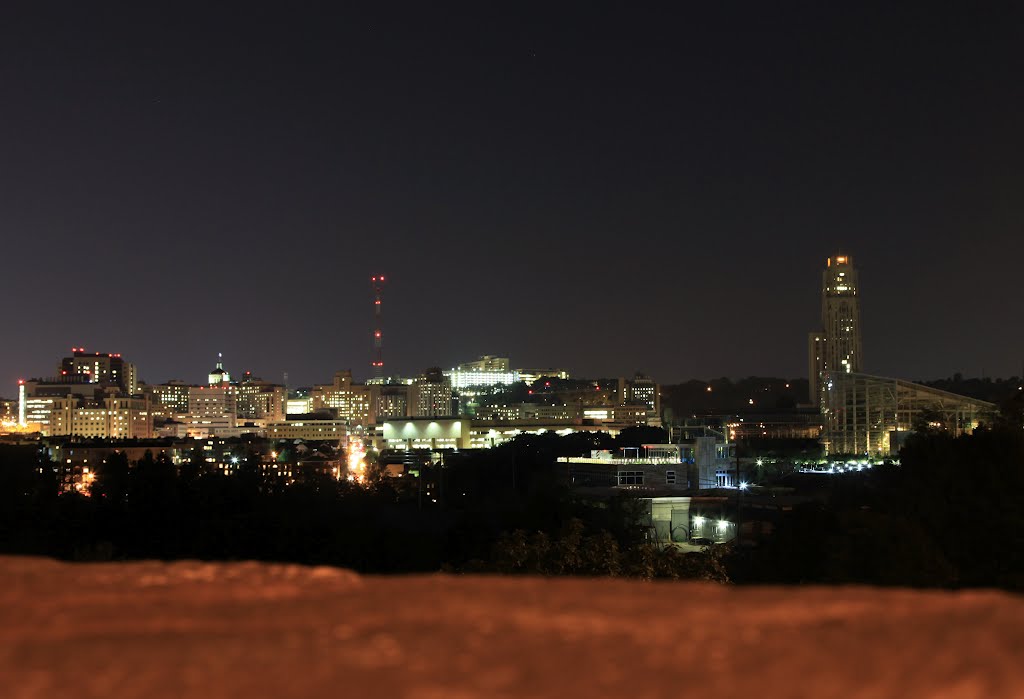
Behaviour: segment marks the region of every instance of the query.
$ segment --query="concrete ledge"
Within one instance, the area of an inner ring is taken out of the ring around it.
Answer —
[[[736,588],[711,585],[600,580],[430,576],[364,577],[336,569],[249,563],[199,563],[66,564],[44,559],[0,557],[0,694],[9,699],[72,697],[248,697],[407,697],[418,699],[449,697],[817,697],[1024,697],[1024,600],[997,592],[944,593],[856,588]]]

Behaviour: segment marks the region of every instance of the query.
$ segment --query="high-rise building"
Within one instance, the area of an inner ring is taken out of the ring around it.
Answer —
[[[826,267],[822,275],[822,288],[821,329],[809,335],[808,347],[810,399],[813,404],[820,404],[822,393],[822,382],[826,373],[857,373],[863,370],[863,359],[860,321],[858,275],[849,255],[837,255],[827,259]]]
[[[237,398],[236,387],[225,383],[223,384],[189,388],[189,423],[196,425],[200,425],[212,430],[233,429],[237,424]]]
[[[427,369],[424,376],[415,380],[410,390],[410,400],[409,415],[415,417],[445,417],[454,415],[452,383],[439,368]]]
[[[142,392],[151,396],[151,407],[154,413],[164,417],[172,418],[176,415],[183,415],[189,412],[189,395],[191,386],[180,380],[172,380],[164,384],[145,385]]]
[[[366,425],[372,423],[372,404],[371,387],[353,382],[351,370],[343,370],[335,373],[333,383],[329,385],[315,385],[311,393],[313,411],[329,408],[335,411],[339,419],[344,420],[353,425]]]
[[[247,420],[256,419],[265,419],[273,421],[281,421],[285,419],[286,411],[286,391],[284,386],[265,381],[253,375],[249,372],[245,372],[240,382],[235,386],[237,401],[237,414],[239,419]]]
[[[625,391],[620,392],[622,404],[626,404],[628,399],[629,404],[646,406],[656,414],[660,414],[660,387],[654,380],[647,376],[637,373],[628,385],[628,397]]]
[[[58,376],[19,381],[19,421],[20,425],[37,424],[44,436],[69,436],[111,438],[147,438],[152,436],[153,422],[149,396],[140,395],[136,367],[118,354],[86,352],[84,348],[72,348],[72,356],[63,358],[58,365]]]
[[[138,393],[136,367],[132,364],[124,360],[120,354],[86,352],[84,348],[72,348],[73,355],[62,359],[58,368],[60,380],[67,381],[118,387],[123,394],[132,395]]]
[[[372,399],[374,422],[378,423],[384,419],[393,419],[409,415],[409,398],[412,384],[412,380],[401,380],[389,381],[385,378],[385,383],[370,385]]]

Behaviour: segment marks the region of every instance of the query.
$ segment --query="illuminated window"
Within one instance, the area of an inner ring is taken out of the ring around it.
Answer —
[[[617,474],[617,481],[619,486],[630,485],[644,485],[644,471],[619,471]]]

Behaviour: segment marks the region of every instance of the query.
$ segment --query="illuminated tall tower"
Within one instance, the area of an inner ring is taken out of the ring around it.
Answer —
[[[821,397],[824,372],[835,372],[849,373],[861,371],[863,358],[860,324],[858,275],[850,256],[839,255],[828,258],[822,277],[822,328],[808,336],[810,401],[818,405]]]
[[[385,279],[384,275],[371,276],[371,282],[374,293],[374,313],[375,317],[374,334],[374,346],[375,352],[372,364],[374,371],[374,377],[380,380],[383,376],[382,341],[382,290]]]
[[[18,411],[18,425],[21,427],[25,427],[27,423],[26,388],[24,380],[18,380],[18,398],[19,402]]]

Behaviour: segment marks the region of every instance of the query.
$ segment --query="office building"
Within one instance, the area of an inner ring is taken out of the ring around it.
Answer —
[[[628,384],[628,389],[619,393],[624,404],[641,405],[646,406],[657,415],[660,415],[660,387],[654,380],[647,376],[638,373]]]
[[[452,385],[450,381],[438,367],[427,370],[424,376],[415,380],[410,388],[410,405],[409,415],[413,417],[447,417],[455,414]]]
[[[42,436],[66,436],[105,439],[148,439],[153,437],[153,418],[149,411],[149,401],[147,397],[136,397],[98,394],[93,397],[70,395],[62,397],[33,397],[26,400],[27,420],[31,423],[39,423]]]
[[[207,436],[216,435],[227,436],[237,426],[237,402],[236,387],[223,383],[221,384],[189,388],[189,407],[186,422],[189,426],[189,434]]]
[[[150,395],[152,410],[161,417],[172,418],[176,415],[186,415],[189,411],[189,398],[191,385],[179,380],[173,380],[164,384],[144,385],[142,389],[143,393]]]
[[[285,419],[286,409],[286,390],[284,386],[265,381],[257,377],[252,376],[251,372],[245,372],[241,381],[235,387],[237,417],[241,420],[260,420],[281,421]]]
[[[117,387],[123,394],[132,395],[138,393],[138,380],[136,367],[122,358],[120,354],[86,352],[84,348],[72,348],[73,356],[63,358],[58,367],[58,374],[66,380],[82,384],[94,384]]]
[[[329,409],[335,412],[338,418],[352,425],[367,425],[372,423],[372,392],[369,386],[353,383],[351,369],[335,372],[332,384],[314,386],[311,392],[313,412]]]
[[[404,417],[410,414],[410,395],[412,391],[412,380],[394,379],[384,378],[383,383],[375,384],[367,382],[371,389],[373,421],[376,423],[382,420]]]

